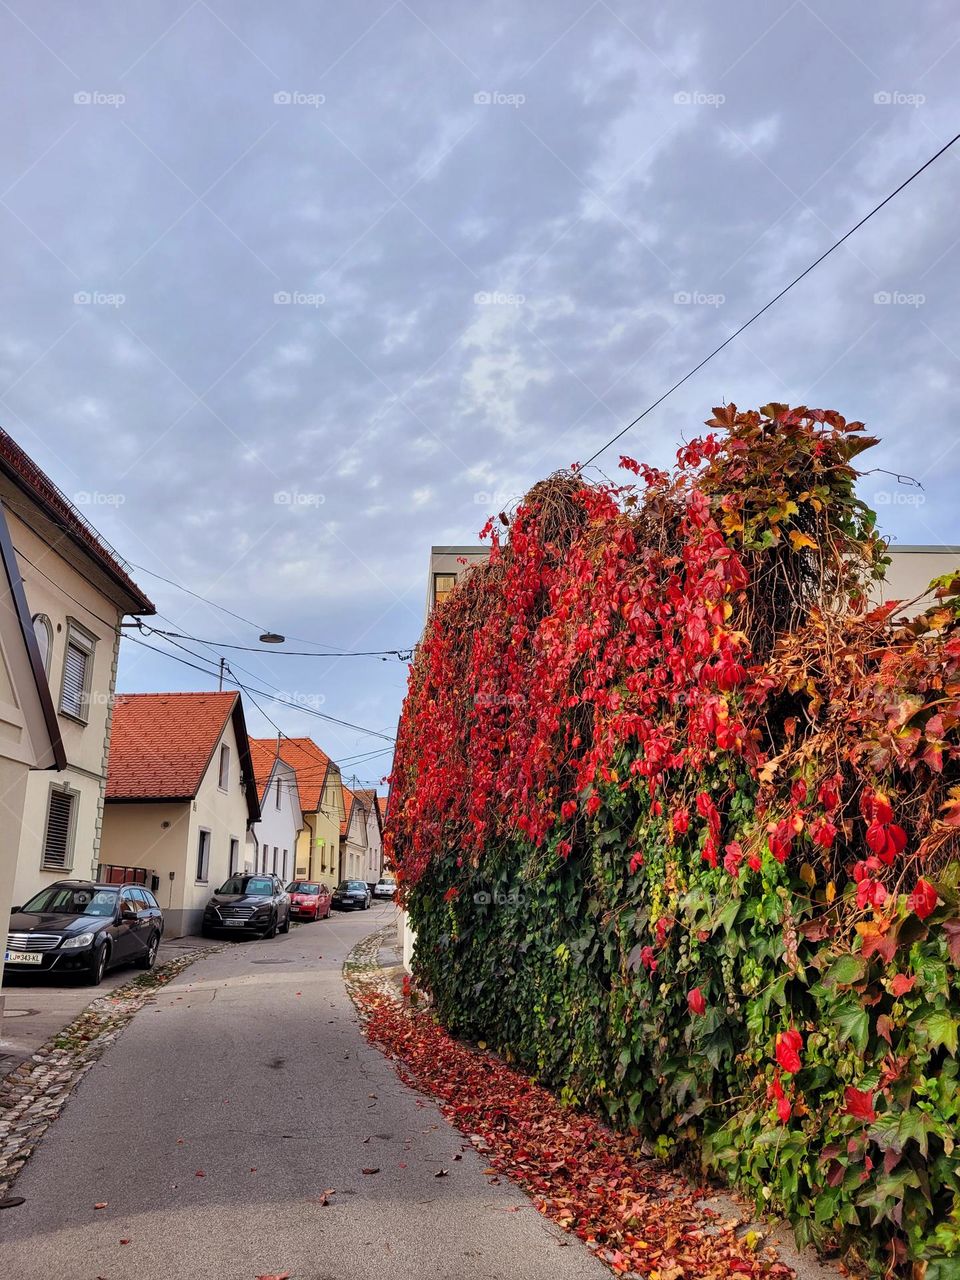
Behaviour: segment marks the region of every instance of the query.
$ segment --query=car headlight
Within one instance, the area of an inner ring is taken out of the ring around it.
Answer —
[[[95,934],[91,932],[87,932],[71,936],[64,939],[61,944],[61,949],[80,949],[91,945],[94,939]]]

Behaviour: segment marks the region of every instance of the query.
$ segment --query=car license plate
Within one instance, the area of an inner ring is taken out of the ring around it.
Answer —
[[[241,919],[227,919],[223,921],[225,926],[230,927],[244,927],[247,922]]]
[[[5,951],[5,963],[15,964],[40,965],[43,958],[42,953],[36,952],[31,952],[9,951]]]

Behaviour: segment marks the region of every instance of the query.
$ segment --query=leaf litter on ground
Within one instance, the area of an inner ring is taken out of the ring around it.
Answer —
[[[392,1059],[403,1081],[438,1100],[442,1113],[489,1162],[485,1174],[508,1176],[531,1196],[538,1211],[581,1239],[616,1275],[640,1274],[655,1280],[781,1280],[796,1274],[769,1248],[761,1248],[737,1236],[744,1223],[721,1217],[701,1204],[705,1189],[692,1186],[681,1174],[643,1154],[639,1139],[610,1130],[596,1118],[561,1105],[551,1093],[493,1055],[456,1041],[427,1013],[410,1008],[380,991],[361,987],[355,996],[364,1015],[366,1037]]]

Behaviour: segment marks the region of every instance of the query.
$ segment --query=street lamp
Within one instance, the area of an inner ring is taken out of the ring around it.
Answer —
[[[259,642],[266,644],[281,644],[285,642],[285,636],[272,632],[265,632],[259,636]]]

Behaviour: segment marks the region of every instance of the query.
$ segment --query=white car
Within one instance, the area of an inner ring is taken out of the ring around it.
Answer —
[[[397,889],[396,883],[391,879],[381,878],[376,884],[373,889],[373,898],[393,898]]]

